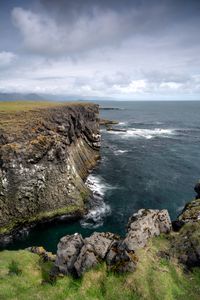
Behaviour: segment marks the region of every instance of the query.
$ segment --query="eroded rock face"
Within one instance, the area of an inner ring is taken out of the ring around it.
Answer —
[[[141,209],[129,219],[128,226],[127,230],[128,230],[126,237],[123,242],[126,249],[130,251],[134,251],[140,248],[145,246],[149,238],[160,235],[162,233],[169,233],[171,230],[171,221],[167,210],[161,210]]]
[[[110,270],[121,273],[134,271],[136,267],[138,259],[135,250],[144,247],[150,237],[164,233],[168,233],[171,229],[171,222],[167,211],[165,210],[160,211],[156,210],[141,210],[136,214],[135,214],[129,219],[128,230],[125,240],[112,233],[106,232],[99,233],[95,232],[89,237],[84,239],[84,241],[80,235],[67,236],[61,239],[60,243],[58,245],[57,257],[55,265],[61,273],[68,274],[75,274],[79,277],[87,270],[95,266],[100,262],[105,261]],[[74,248],[74,242],[78,239],[78,243]],[[70,251],[72,247],[73,251]]]
[[[55,216],[72,214],[79,215],[83,214],[85,209],[85,201],[90,194],[90,190],[86,186],[84,182],[88,174],[89,170],[93,168],[99,158],[100,136],[99,132],[98,105],[92,104],[75,104],[39,109],[32,112],[20,112],[12,116],[15,120],[16,126],[12,126],[0,128],[0,220],[1,234],[8,233],[21,224],[38,221],[51,218]],[[5,116],[2,113],[1,119]]]

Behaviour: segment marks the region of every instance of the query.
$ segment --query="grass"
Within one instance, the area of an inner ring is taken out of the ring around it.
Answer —
[[[84,209],[83,204],[80,200],[79,202],[81,203],[78,205],[69,205],[65,207],[56,209],[49,211],[41,212],[35,216],[27,218],[19,219],[16,220],[4,227],[1,227],[0,230],[0,234],[4,234],[8,233],[14,228],[20,225],[34,223],[34,222],[38,222],[45,219],[48,219],[59,216],[69,214],[83,213]]]
[[[141,249],[138,253],[140,259],[138,265],[136,272],[122,275],[118,275],[107,271],[106,267],[103,263],[95,269],[89,271],[80,279],[75,279],[66,276],[58,278],[54,284],[50,284],[48,275],[51,268],[51,262],[42,262],[38,255],[24,251],[4,251],[0,253],[0,299],[5,300],[26,300],[37,299],[82,300],[133,300],[142,299],[155,300],[159,299],[168,300],[181,300],[186,299],[195,300],[199,299],[200,289],[200,270],[196,269],[191,273],[184,273],[180,265],[174,261],[161,258],[157,255],[158,250],[165,250],[168,246],[169,241],[165,237],[153,238],[145,249]],[[9,267],[12,261],[16,261],[17,267],[21,270],[21,274],[9,276]]]
[[[60,102],[36,101],[18,101],[8,102],[0,101],[0,129],[2,129],[9,133],[14,131],[14,133],[19,131],[26,125],[30,123],[30,120],[33,124],[36,123],[38,124],[43,122],[44,118],[44,112],[48,113],[50,108],[66,107],[85,106],[93,105],[94,104],[83,102]]]
[[[91,104],[92,103],[81,102],[75,101],[77,102],[60,102],[40,101],[4,101],[0,101],[0,112],[5,112],[5,113],[9,112],[9,113],[13,112],[28,111],[38,109],[54,107],[61,106],[83,106]]]

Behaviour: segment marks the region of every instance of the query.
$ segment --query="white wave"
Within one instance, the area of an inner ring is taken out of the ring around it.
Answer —
[[[104,218],[111,213],[111,209],[109,205],[107,205],[104,201],[104,197],[105,193],[108,189],[112,189],[115,187],[113,187],[108,184],[99,176],[95,176],[92,174],[90,174],[86,182],[87,186],[89,187],[93,194],[92,201],[91,205],[92,205],[88,212],[80,222],[81,226],[84,228],[95,228],[99,227],[103,225]]]
[[[120,150],[114,150],[114,154],[117,155],[129,152],[128,150],[122,150],[118,149]]]
[[[122,126],[123,124],[123,126],[128,124],[126,123],[128,122],[120,122],[116,125],[118,125]]]
[[[168,137],[175,134],[175,130],[173,129],[164,129],[160,128],[150,129],[144,129],[132,128],[130,129],[129,129],[125,132],[109,131],[109,133],[119,135],[122,137],[127,138],[131,137],[138,138],[142,138],[151,139],[155,137],[161,136],[164,137]]]

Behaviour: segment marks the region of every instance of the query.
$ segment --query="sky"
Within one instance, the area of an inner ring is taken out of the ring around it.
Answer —
[[[50,95],[94,99],[139,100],[200,100],[200,0],[98,0],[0,0],[0,93],[32,93]]]

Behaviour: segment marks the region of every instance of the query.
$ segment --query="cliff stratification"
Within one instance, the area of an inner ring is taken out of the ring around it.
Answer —
[[[84,182],[90,169],[94,167],[99,158],[100,136],[99,132],[98,105],[81,103],[76,104],[52,105],[46,107],[29,109],[14,111],[0,111],[0,218],[1,236],[11,232],[18,227],[24,224],[29,224],[61,215],[69,214],[74,215],[82,215],[85,209],[85,202],[90,193]]]

